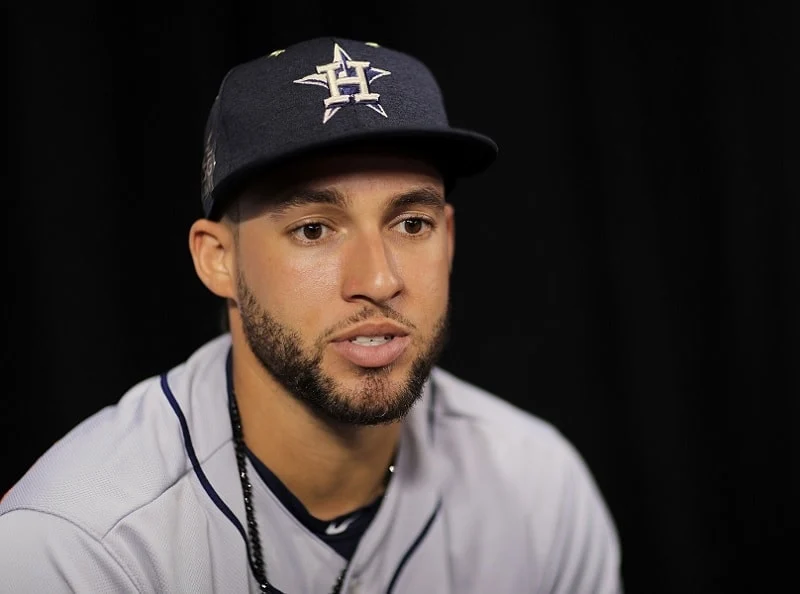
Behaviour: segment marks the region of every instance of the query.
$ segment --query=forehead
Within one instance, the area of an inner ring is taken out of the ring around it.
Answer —
[[[355,197],[364,192],[376,197],[402,193],[416,187],[426,187],[444,196],[444,182],[438,170],[422,159],[395,154],[359,152],[305,158],[278,169],[274,169],[255,178],[247,186],[240,199],[244,201],[252,201],[278,203],[293,196],[293,190],[309,190],[333,188],[351,197]]]

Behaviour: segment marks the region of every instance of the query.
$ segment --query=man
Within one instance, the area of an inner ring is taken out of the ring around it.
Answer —
[[[587,468],[576,451],[551,425],[434,366],[447,338],[450,272],[454,253],[454,207],[446,200],[456,180],[485,170],[495,158],[496,145],[484,135],[449,127],[438,85],[424,64],[398,51],[351,40],[322,38],[306,41],[234,68],[224,79],[209,116],[203,167],[203,216],[190,229],[189,245],[198,278],[226,303],[230,331],[204,345],[184,363],[131,389],[120,401],[81,424],[43,456],[0,503],[0,572],[3,592],[89,592],[482,593],[621,593],[619,545],[613,522]]]

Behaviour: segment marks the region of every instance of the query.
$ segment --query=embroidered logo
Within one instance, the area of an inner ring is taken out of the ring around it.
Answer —
[[[209,131],[204,147],[202,163],[202,177],[201,184],[203,196],[209,196],[214,188],[214,172],[216,164],[215,153],[215,141],[213,131]]]
[[[356,517],[352,517],[338,523],[332,521],[326,528],[325,533],[328,535],[335,535],[340,534],[346,531],[351,523],[356,519]]]
[[[325,109],[323,116],[323,124],[330,120],[341,108],[348,105],[368,107],[384,117],[388,117],[383,107],[379,102],[380,94],[371,91],[370,84],[377,79],[391,74],[388,70],[373,67],[370,62],[353,60],[341,46],[334,44],[333,60],[329,64],[318,65],[315,73],[293,81],[295,83],[320,86],[328,89],[329,95],[324,101]]]

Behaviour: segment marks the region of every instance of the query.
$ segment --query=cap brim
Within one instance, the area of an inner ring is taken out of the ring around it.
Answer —
[[[498,152],[498,145],[489,137],[473,131],[456,128],[442,129],[422,129],[357,131],[350,135],[341,135],[334,139],[314,143],[277,156],[272,155],[254,159],[238,168],[218,183],[213,192],[213,208],[208,218],[218,218],[228,201],[240,192],[251,178],[293,160],[328,152],[332,149],[349,149],[366,145],[370,147],[381,146],[393,152],[404,153],[428,161],[441,172],[447,186],[451,188],[458,179],[479,174],[486,170],[496,159]]]
[[[499,148],[491,138],[469,130],[451,128],[446,130],[414,130],[392,131],[384,134],[374,133],[365,136],[361,139],[353,139],[354,143],[366,142],[377,143],[399,151],[405,150],[422,158],[430,160],[441,172],[445,178],[457,178],[470,176],[483,172],[495,161]]]

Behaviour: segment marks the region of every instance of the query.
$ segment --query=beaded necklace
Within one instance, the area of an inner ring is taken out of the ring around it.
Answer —
[[[262,592],[281,594],[279,590],[270,584],[267,578],[266,565],[263,556],[258,526],[256,520],[252,500],[252,485],[249,479],[246,462],[246,447],[244,441],[242,425],[235,394],[231,390],[229,405],[230,418],[233,430],[233,438],[238,469],[242,487],[247,524],[246,528],[249,540],[248,553],[248,559],[250,566]],[[344,579],[350,564],[350,559],[347,564],[337,577],[330,594],[340,594]],[[394,471],[393,463],[387,470],[385,484],[389,481]]]

